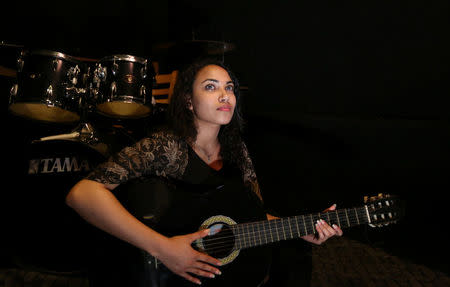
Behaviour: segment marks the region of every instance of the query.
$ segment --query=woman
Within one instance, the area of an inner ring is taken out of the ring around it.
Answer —
[[[240,136],[242,121],[238,103],[239,97],[239,84],[232,72],[222,63],[215,60],[205,59],[194,63],[179,73],[168,112],[168,129],[156,132],[138,142],[134,146],[125,148],[107,162],[102,164],[85,179],[76,184],[67,195],[66,202],[86,220],[95,226],[157,258],[168,269],[190,282],[201,284],[200,278],[218,278],[221,273],[221,261],[192,247],[193,242],[206,236],[211,232],[209,228],[192,233],[167,236],[158,232],[137,218],[117,199],[116,188],[134,179],[154,176],[185,183],[200,185],[215,181],[218,189],[223,186],[219,182],[232,179],[230,185],[240,186],[250,191],[255,197],[249,201],[249,206],[255,202],[254,208],[240,208],[248,210],[257,210],[262,201],[255,174],[247,149]],[[330,227],[326,222],[316,224],[317,236],[309,235],[302,239],[319,245],[332,236],[343,234],[338,226]],[[196,194],[199,203],[214,192]],[[212,205],[207,203],[199,209],[208,208]],[[267,219],[275,219],[273,215],[267,214]],[[246,200],[234,200],[239,205]],[[236,182],[236,170],[240,179]]]

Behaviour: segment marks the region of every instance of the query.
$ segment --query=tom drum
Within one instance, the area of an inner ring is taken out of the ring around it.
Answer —
[[[121,118],[129,118],[133,119],[142,118],[150,115],[153,107],[155,105],[155,101],[152,95],[152,87],[154,79],[154,73],[152,67],[147,59],[130,55],[114,55],[102,58],[96,65],[91,78],[91,87],[90,98],[94,99],[99,113],[110,117]]]
[[[34,50],[28,51],[24,50],[18,59],[17,78],[17,83],[11,88],[9,106],[9,111],[16,115],[39,121],[61,123],[73,123],[80,119],[82,97],[87,93],[87,67],[83,62],[79,61],[73,57],[60,52],[45,50]]]

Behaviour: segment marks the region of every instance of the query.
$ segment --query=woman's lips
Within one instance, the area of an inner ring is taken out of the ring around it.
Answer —
[[[230,106],[222,106],[220,107],[216,110],[223,111],[231,111],[232,107]]]

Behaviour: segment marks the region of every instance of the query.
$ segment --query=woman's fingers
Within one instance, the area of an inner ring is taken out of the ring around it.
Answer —
[[[202,253],[199,252],[199,258],[198,256],[197,260],[200,261],[217,266],[221,266],[222,264],[223,263],[219,260],[206,254]],[[218,270],[218,269],[210,265],[207,266],[210,266],[215,270],[219,271]]]
[[[333,224],[332,227],[336,232],[337,237],[338,236],[342,236],[343,234],[343,232],[341,228],[335,224]]]
[[[325,241],[329,238],[333,236],[338,234],[336,230],[327,224],[324,220],[320,219],[319,219],[316,224],[316,229],[317,231],[319,244],[324,242]]]
[[[333,211],[336,210],[336,206],[338,205],[334,204],[332,205],[328,208],[324,210],[325,212],[329,211]]]
[[[208,262],[212,264],[220,265],[221,262],[209,256],[200,253],[198,257],[196,262],[192,264],[192,266],[186,268],[185,273],[183,277],[192,282],[197,284],[201,284],[201,280],[189,274],[191,274],[203,277],[211,278],[215,278],[215,276],[221,274],[220,270],[216,268],[209,264],[202,262]]]

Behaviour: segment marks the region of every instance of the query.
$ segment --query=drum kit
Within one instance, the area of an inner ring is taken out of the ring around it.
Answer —
[[[57,272],[84,272],[91,248],[90,237],[97,232],[66,206],[64,200],[67,193],[74,184],[88,174],[94,167],[125,146],[135,143],[146,131],[147,124],[151,125],[157,109],[152,90],[155,85],[156,73],[151,59],[128,54],[115,54],[96,59],[78,57],[57,51],[41,49],[27,49],[17,46],[16,69],[0,66],[0,75],[13,80],[9,93],[8,111],[13,120],[8,122],[13,131],[8,133],[13,150],[8,157],[12,163],[11,176],[18,184],[13,195],[7,196],[12,203],[8,212],[13,223],[11,233],[15,235],[14,261],[19,265],[32,266]],[[18,132],[15,125],[22,125]]]
[[[134,120],[141,127],[146,126],[140,121],[148,121],[155,105],[152,90],[155,74],[150,60],[131,55],[119,54],[89,61],[60,52],[49,50],[22,50],[18,54],[16,72],[9,96],[8,109],[11,119],[8,123],[15,131],[10,134],[11,146],[13,150],[11,176],[18,183],[14,194],[9,196],[11,212],[9,214],[14,222],[11,233],[15,235],[14,261],[17,265],[59,272],[77,272],[83,270],[90,252],[89,238],[95,235],[90,227],[65,204],[65,196],[73,185],[114,152],[127,145],[133,144],[139,138],[131,135],[134,131],[124,124]]]

